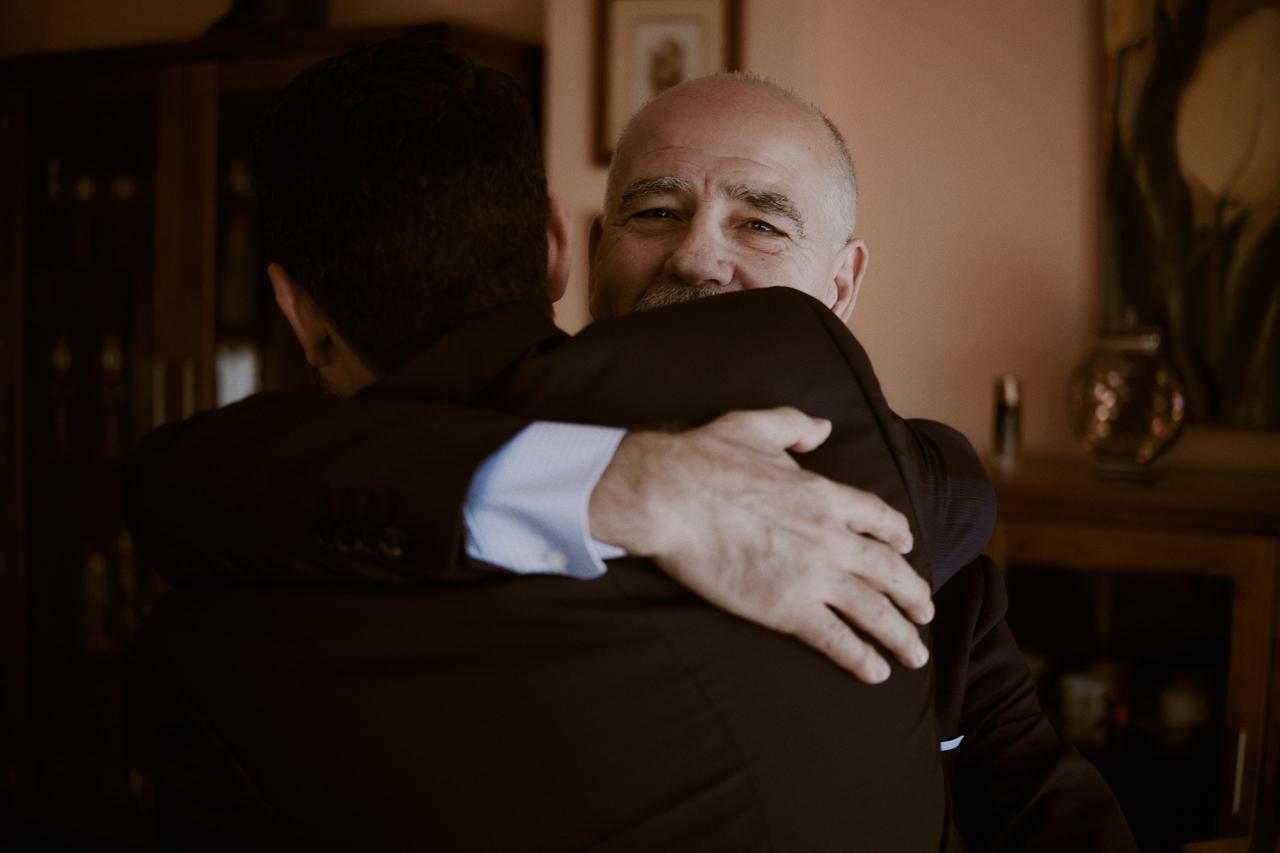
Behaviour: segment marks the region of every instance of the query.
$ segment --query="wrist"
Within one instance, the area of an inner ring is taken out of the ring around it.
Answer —
[[[658,557],[661,545],[658,532],[664,529],[662,516],[672,509],[655,495],[654,471],[647,460],[668,453],[676,437],[656,432],[632,432],[623,439],[591,494],[588,507],[588,520],[591,536],[598,541],[623,548],[632,555]]]

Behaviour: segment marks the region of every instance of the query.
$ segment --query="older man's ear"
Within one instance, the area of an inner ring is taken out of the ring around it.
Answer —
[[[568,208],[558,196],[548,192],[547,248],[548,253],[547,274],[547,285],[550,302],[555,303],[564,295],[570,274],[572,253],[571,238],[571,216]]]
[[[835,298],[831,308],[841,321],[847,324],[851,316],[867,267],[869,252],[865,242],[859,239],[850,239],[837,255],[833,279]]]

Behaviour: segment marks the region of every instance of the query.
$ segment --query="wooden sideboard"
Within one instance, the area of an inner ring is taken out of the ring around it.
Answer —
[[[1280,802],[1280,681],[1274,673],[1280,652],[1277,623],[1280,564],[1280,474],[1167,468],[1148,484],[1097,479],[1086,459],[1031,459],[1009,473],[994,473],[999,501],[999,523],[989,550],[1006,571],[1010,594],[1009,621],[1036,674],[1046,712],[1111,781],[1145,850],[1178,850],[1186,841],[1250,836],[1272,851]],[[1099,703],[1080,700],[1080,689],[1106,695],[1104,716]]]

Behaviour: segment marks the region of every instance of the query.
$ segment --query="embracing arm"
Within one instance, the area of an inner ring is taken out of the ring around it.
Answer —
[[[997,495],[982,462],[968,440],[956,430],[937,421],[900,418],[889,408],[869,359],[849,328],[820,302],[801,299],[800,303],[821,323],[866,396],[870,408],[880,413],[882,426],[915,509],[923,546],[931,562],[933,590],[941,588],[946,580],[981,554],[994,531]]]
[[[464,534],[461,510],[473,473],[486,457],[526,426],[527,420],[500,413],[432,404],[405,405],[393,400],[344,401],[319,393],[264,394],[157,430],[143,438],[131,459],[124,499],[131,529],[140,551],[170,583],[236,580],[287,581],[405,582],[457,566]]]
[[[158,431],[144,439],[133,457],[125,501],[139,551],[170,581],[404,582],[455,575],[462,569],[463,507],[473,475],[489,455],[526,426],[525,420],[497,413],[383,397],[345,402],[315,394],[266,394]],[[878,498],[800,470],[786,450],[809,450],[825,441],[831,425],[790,410],[731,415],[684,434],[630,433],[591,494],[591,532],[636,554],[650,556],[683,584],[734,613],[804,640],[865,681],[881,681],[889,672],[882,657],[830,612],[833,605],[908,665],[923,665],[928,654],[911,624],[932,618],[929,590],[898,554],[912,547],[905,518]]]

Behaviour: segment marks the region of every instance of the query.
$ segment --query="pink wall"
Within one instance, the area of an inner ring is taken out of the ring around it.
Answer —
[[[534,42],[542,41],[543,0],[330,0],[330,23],[335,28],[342,28],[377,25],[396,25],[427,21],[450,20],[465,23],[470,26]]]
[[[744,8],[744,65],[794,86],[823,107],[848,137],[863,191],[858,230],[871,246],[871,267],[852,322],[879,370],[890,401],[905,415],[938,417],[962,429],[980,446],[988,442],[993,378],[1004,371],[1021,375],[1026,393],[1024,427],[1028,448],[1069,451],[1062,399],[1067,372],[1088,347],[1095,312],[1097,163],[1093,117],[1090,3],[1030,4],[1014,0],[950,3],[803,0],[789,4],[754,0]],[[550,106],[548,147],[551,181],[573,204],[581,222],[600,205],[604,171],[585,162],[590,125],[590,0],[551,0],[548,19]],[[585,320],[581,300],[573,297],[561,315],[570,326]]]
[[[846,134],[860,172],[863,191],[859,230],[872,249],[869,279],[851,324],[877,363],[890,401],[904,414],[937,417],[958,427],[980,445],[988,444],[993,377],[1003,372],[1019,375],[1023,380],[1025,442],[1029,450],[1060,451],[1073,448],[1064,413],[1064,387],[1071,368],[1087,349],[1096,324],[1099,182],[1095,119],[1092,4],[971,0],[965,3],[869,2],[817,4],[823,25],[815,31],[814,64],[824,70],[811,94]]]
[[[183,40],[197,36],[229,9],[232,0],[21,0],[0,2],[0,56]],[[392,25],[433,20],[452,20],[531,41],[542,40],[543,0],[329,0],[329,19],[334,28]]]
[[[798,88],[825,109],[850,142],[862,187],[859,233],[870,244],[870,271],[851,324],[872,355],[891,402],[902,414],[946,420],[986,447],[994,378],[1001,373],[1020,374],[1028,397],[1024,412],[1025,441],[1032,450],[1071,451],[1061,400],[1067,372],[1090,345],[1097,285],[1097,164],[1092,104],[1092,24],[1088,4],[1027,4],[1012,0],[957,4],[805,0],[787,4],[753,0],[744,8],[744,65]],[[552,184],[572,205],[583,241],[586,222],[603,197],[604,170],[590,163],[592,0],[550,0],[548,7],[548,167]],[[559,317],[570,328],[585,322],[585,255],[580,255],[579,273]]]
[[[992,380],[1007,371],[1023,377],[1025,445],[1034,452],[1079,453],[1065,427],[1064,386],[1069,369],[1091,346],[1097,318],[1100,160],[1098,143],[1094,2],[862,0],[743,0],[743,64],[791,85],[818,102],[846,134],[858,165],[863,191],[859,230],[871,245],[871,269],[851,325],[870,350],[890,399],[903,414],[943,419],[963,429],[982,450],[989,445]],[[585,247],[587,221],[600,208],[605,172],[591,157],[596,0],[331,0],[334,26],[345,27],[449,18],[533,40],[542,34],[546,47],[546,144],[549,177],[574,212],[579,249],[573,285],[557,313],[571,331],[585,323]],[[46,0],[40,3],[0,3],[0,55],[191,38],[224,12],[230,0]],[[1200,431],[1185,435],[1170,459],[1188,464],[1264,465],[1280,471],[1280,435]]]
[[[186,0],[176,3],[168,3],[161,0],[31,0],[12,2],[0,2],[0,55],[13,55],[184,40],[200,33],[212,22],[225,14],[230,5],[230,0]]]
[[[859,172],[862,194],[858,231],[872,248],[868,278],[850,324],[871,354],[891,403],[904,415],[937,418],[961,428],[981,451],[989,448],[994,377],[1003,372],[1021,376],[1024,388],[1024,448],[1039,453],[1082,456],[1066,426],[1065,387],[1070,370],[1092,345],[1099,317],[1101,149],[1098,140],[1100,50],[1093,2],[1029,3],[1022,0],[969,0],[960,4],[914,0],[745,0],[742,64],[793,86],[824,109],[847,137]],[[589,161],[594,0],[549,0],[547,11],[549,114],[547,144],[551,182],[576,210],[580,238],[603,193],[604,170]],[[1280,436],[1197,430],[1184,435],[1170,462],[1280,468]],[[581,252],[575,282],[558,316],[571,329],[585,323],[585,254]]]

